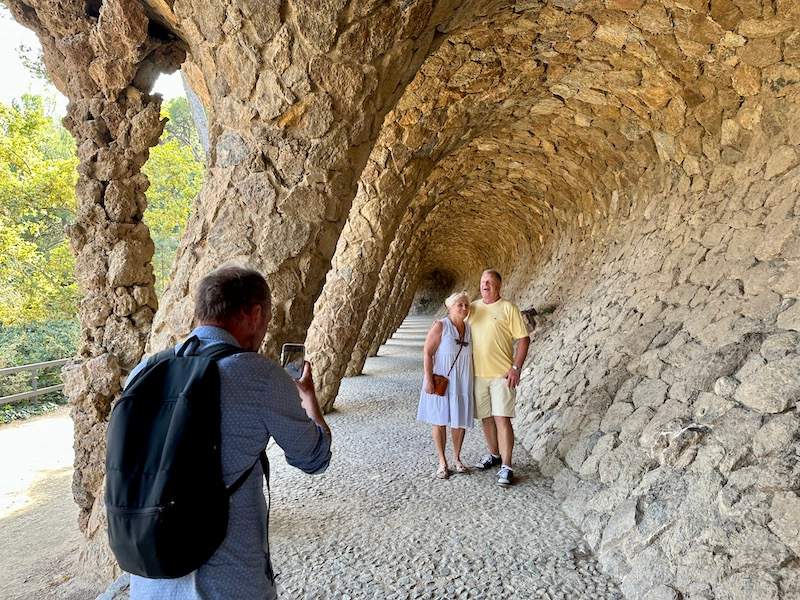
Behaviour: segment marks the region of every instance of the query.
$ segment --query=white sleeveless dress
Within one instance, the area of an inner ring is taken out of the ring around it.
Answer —
[[[434,357],[433,374],[446,375],[452,364],[453,366],[448,377],[449,381],[446,396],[441,396],[426,393],[422,388],[418,409],[417,420],[435,425],[441,425],[457,428],[472,428],[474,419],[473,374],[471,330],[469,324],[465,323],[464,345],[456,361],[460,347],[458,343],[459,337],[458,331],[449,318],[445,317],[441,322],[443,326],[441,340]]]

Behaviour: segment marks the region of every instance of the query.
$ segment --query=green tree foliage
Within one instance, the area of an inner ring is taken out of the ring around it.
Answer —
[[[10,326],[0,326],[0,367],[15,366],[60,359],[74,355],[79,333],[79,326],[76,319],[42,321]],[[63,404],[66,400],[61,392],[53,392],[28,401],[0,407],[0,424],[14,418],[39,413],[41,408],[51,408],[56,404]],[[31,372],[22,372],[4,376],[0,380],[0,397],[31,390]],[[41,388],[60,383],[60,368],[56,367],[39,371],[37,375],[37,387]]]
[[[74,354],[78,336],[76,309],[79,295],[74,276],[74,261],[63,228],[74,218],[77,157],[73,138],[48,114],[43,97],[26,95],[8,105],[0,103],[0,282],[0,367],[57,359]],[[154,263],[159,293],[164,288],[191,205],[202,184],[204,165],[197,157],[203,155],[186,99],[176,99],[164,104],[164,116],[169,119],[159,145],[152,149],[144,170],[151,182],[147,195],[149,206],[144,216],[157,248]],[[19,391],[17,378],[0,382],[0,396]]]
[[[164,104],[161,114],[169,119],[159,144],[150,150],[150,156],[143,169],[150,181],[150,187],[147,192],[148,207],[145,213],[145,221],[150,229],[156,250],[153,260],[157,291],[160,295],[168,282],[177,247],[193,202],[201,187],[204,173],[203,152],[191,115],[188,102],[185,98],[176,98]]]
[[[74,319],[78,291],[74,279],[74,261],[64,234],[64,226],[73,218],[75,206],[76,160],[74,143],[68,133],[45,112],[43,99],[38,96],[26,95],[9,105],[0,103],[0,282],[0,324],[8,326],[36,321]]]
[[[79,333],[76,311],[79,295],[74,276],[75,262],[63,229],[74,218],[77,157],[74,140],[53,116],[54,99],[28,94],[8,104],[0,103],[0,368],[64,358],[75,354]],[[180,98],[165,103],[162,112],[169,120],[158,146],[152,149],[144,170],[151,182],[147,195],[149,206],[144,217],[156,245],[154,265],[159,293],[163,291],[192,202],[202,185],[204,155],[186,99]],[[25,402],[0,406],[0,423],[48,410],[65,399],[59,392]],[[49,82],[40,51],[21,45],[16,52],[32,78]],[[30,374],[20,373],[0,378],[0,397],[30,389]],[[39,386],[58,383],[58,368],[40,373]]]
[[[78,293],[74,278],[74,261],[64,234],[64,226],[74,217],[76,170],[75,145],[70,135],[47,112],[44,99],[40,96],[26,95],[9,105],[0,103],[0,282],[0,368],[61,358],[75,354],[78,329],[75,317]],[[26,403],[0,406],[0,423],[39,412],[65,401],[59,392]],[[0,379],[0,397],[30,389],[30,373],[18,373]],[[38,384],[43,387],[57,383],[59,379],[57,368],[39,374]]]

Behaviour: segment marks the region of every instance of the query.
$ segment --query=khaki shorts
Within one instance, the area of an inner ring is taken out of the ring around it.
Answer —
[[[509,388],[505,377],[491,378],[475,377],[474,390],[476,409],[476,418],[481,419],[493,416],[515,417],[515,404],[516,390]]]

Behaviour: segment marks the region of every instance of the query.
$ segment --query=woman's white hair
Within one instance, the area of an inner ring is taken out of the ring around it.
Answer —
[[[444,304],[448,309],[455,305],[458,300],[464,298],[469,306],[470,302],[470,297],[466,291],[461,291],[453,294],[446,298]]]

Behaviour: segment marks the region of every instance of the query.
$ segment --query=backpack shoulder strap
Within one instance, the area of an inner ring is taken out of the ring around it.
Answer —
[[[199,356],[208,358],[214,361],[221,359],[234,354],[243,353],[248,351],[238,346],[224,342],[213,342],[201,348],[201,340],[196,336],[191,336],[175,348],[175,356],[181,357],[186,356]]]
[[[213,361],[216,361],[229,356],[249,352],[241,347],[226,343],[214,343],[204,348],[198,352],[198,355],[208,358]]]

